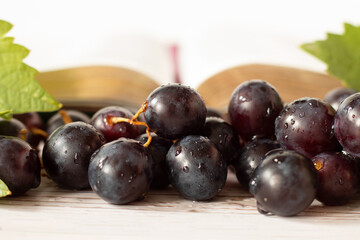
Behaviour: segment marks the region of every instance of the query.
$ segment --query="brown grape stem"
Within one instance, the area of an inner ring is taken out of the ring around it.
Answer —
[[[139,110],[137,112],[133,117],[131,120],[132,121],[136,121],[140,114],[146,111],[148,107],[148,104],[146,100],[141,106]]]
[[[34,135],[39,135],[45,138],[46,139],[48,138],[48,134],[43,130],[38,128],[33,127],[35,128],[33,128],[29,131]]]
[[[122,122],[126,122],[131,124],[134,125],[142,125],[146,127],[146,131],[148,138],[147,142],[143,145],[146,147],[148,147],[150,144],[152,140],[152,138],[149,126],[146,123],[142,122],[136,120],[136,117],[134,120],[134,118],[130,120],[131,119],[120,117],[112,117],[111,120],[112,123],[114,124]]]
[[[25,129],[21,129],[19,133],[21,139],[25,141],[27,140],[27,136],[28,130],[24,128]]]
[[[65,124],[71,123],[72,121],[71,117],[69,116],[66,110],[59,110],[58,112],[61,116]]]

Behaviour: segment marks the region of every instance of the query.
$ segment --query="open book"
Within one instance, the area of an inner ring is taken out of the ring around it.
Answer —
[[[106,105],[120,105],[138,108],[146,99],[150,92],[160,85],[172,82],[181,82],[196,88],[203,97],[208,106],[223,110],[227,107],[231,94],[237,85],[247,80],[256,79],[261,79],[269,82],[277,89],[285,102],[306,96],[322,98],[330,89],[340,86],[339,81],[323,73],[309,71],[303,69],[311,69],[316,61],[295,47],[294,48],[298,55],[296,61],[304,64],[297,64],[289,60],[287,55],[281,56],[267,52],[259,54],[255,49],[248,49],[240,44],[236,44],[236,39],[224,44],[214,35],[208,34],[208,40],[203,36],[180,42],[175,45],[159,41],[141,35],[124,36],[106,42],[105,46],[101,48],[89,48],[87,53],[79,54],[74,57],[68,54],[69,61],[52,62],[47,68],[59,70],[43,71],[36,77],[41,85],[68,108],[81,108],[87,110],[95,110]],[[295,64],[298,68],[288,67]],[[265,57],[260,54],[270,55]]]

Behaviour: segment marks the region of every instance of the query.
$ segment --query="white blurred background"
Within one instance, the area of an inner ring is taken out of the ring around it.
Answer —
[[[344,21],[360,26],[360,1],[356,0],[333,1],[329,0],[305,0],[299,1],[271,0],[233,1],[229,0],[215,1],[195,0],[189,1],[139,0],[117,1],[113,0],[91,1],[74,0],[50,1],[11,0],[0,2],[0,18],[10,22],[15,26],[8,35],[15,36],[16,42],[28,47],[32,52],[26,59],[27,63],[41,71],[88,65],[114,65],[127,67],[140,71],[161,82],[172,81],[173,71],[168,47],[176,44],[179,48],[181,78],[184,82],[195,87],[207,78],[220,71],[233,66],[249,63],[266,63],[297,67],[318,71],[325,71],[326,65],[299,49],[299,44],[326,38],[326,32],[342,33]]]

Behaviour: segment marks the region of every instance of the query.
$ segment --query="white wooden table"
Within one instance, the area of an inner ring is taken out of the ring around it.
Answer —
[[[29,191],[25,196],[0,199],[0,240],[6,240],[19,239],[24,240],[29,239],[36,240],[77,239],[174,239],[267,239],[324,239],[329,240],[360,239],[360,196],[344,206],[338,207],[325,207],[316,201],[306,211],[295,217],[287,218],[260,215],[257,211],[255,201],[237,182],[235,176],[231,174],[224,189],[217,198],[210,202],[195,202],[183,199],[171,188],[159,191],[151,191],[144,200],[123,206],[112,205],[105,202],[94,193],[90,191],[72,191],[60,189],[52,182],[44,177],[41,186],[37,189]]]

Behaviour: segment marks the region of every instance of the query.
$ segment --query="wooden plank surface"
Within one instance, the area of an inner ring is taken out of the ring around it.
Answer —
[[[169,239],[223,239],[227,238],[240,239],[358,239],[360,235],[360,196],[346,205],[338,207],[325,207],[316,201],[306,211],[295,217],[285,218],[274,216],[264,216],[257,213],[255,200],[238,184],[234,175],[230,174],[226,186],[217,198],[208,202],[195,202],[183,199],[171,188],[159,191],[151,191],[145,199],[128,205],[120,206],[108,204],[91,191],[73,191],[61,189],[48,179],[43,177],[41,186],[37,189],[29,191],[25,196],[0,199],[0,239],[37,239]]]

